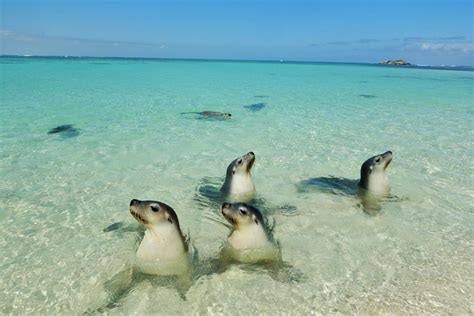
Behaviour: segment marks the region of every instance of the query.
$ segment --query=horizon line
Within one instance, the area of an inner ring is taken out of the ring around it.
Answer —
[[[0,54],[0,58],[6,57],[25,58],[37,58],[76,59],[125,59],[152,60],[186,61],[217,62],[247,62],[270,63],[293,64],[336,64],[355,65],[376,66],[394,68],[428,69],[439,70],[457,70],[474,71],[474,66],[460,65],[423,65],[419,64],[401,65],[387,65],[380,62],[354,62],[332,61],[313,61],[295,60],[273,59],[243,59],[221,58],[198,58],[184,57],[180,58],[176,57],[139,57],[111,56],[91,56],[69,55],[32,55],[26,54],[22,55],[6,54]]]

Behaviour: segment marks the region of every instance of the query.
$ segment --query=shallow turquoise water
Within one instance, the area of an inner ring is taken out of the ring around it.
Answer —
[[[235,265],[225,272],[196,279],[184,302],[174,289],[143,281],[111,311],[118,314],[139,313],[185,314],[312,313],[472,313],[474,300],[473,183],[474,72],[395,68],[356,65],[93,59],[0,58],[0,249],[0,313],[82,313],[102,306],[108,299],[104,285],[132,259],[137,246],[135,233],[103,232],[104,228],[116,222],[135,223],[127,209],[131,198],[160,200],[172,205],[178,214],[183,230],[189,232],[201,258],[213,258],[229,232],[219,221],[217,211],[203,207],[195,199],[196,189],[204,177],[223,177],[229,161],[251,150],[258,156],[252,173],[259,195],[272,205],[294,204],[297,210],[289,214],[284,212],[269,215],[276,221],[275,237],[280,241],[284,260],[305,276],[299,283],[276,282],[264,271],[251,271]],[[404,201],[383,203],[382,213],[372,217],[363,213],[355,198],[316,191],[298,192],[297,183],[310,177],[335,176],[358,179],[360,164],[368,157],[391,149],[395,157],[388,171],[393,193]],[[232,112],[232,119],[224,121],[200,120],[180,112],[205,110]],[[80,135],[68,138],[47,134],[49,128],[68,123],[80,129]],[[255,113],[242,106],[264,101],[267,107]]]

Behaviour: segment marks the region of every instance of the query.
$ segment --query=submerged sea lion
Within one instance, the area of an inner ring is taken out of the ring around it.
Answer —
[[[244,202],[251,201],[255,196],[255,186],[252,179],[251,173],[251,169],[255,161],[255,155],[252,151],[232,161],[227,168],[225,181],[220,191],[225,195],[226,200],[231,202],[236,201],[240,201]]]
[[[180,114],[196,114],[209,117],[218,117],[229,118],[232,116],[231,113],[225,112],[207,111],[204,111],[202,112],[183,112]]]
[[[54,134],[59,133],[71,131],[70,132],[76,131],[76,129],[71,124],[67,124],[65,125],[61,125],[51,129],[48,132],[48,134]]]
[[[223,203],[221,209],[222,214],[227,221],[233,226],[233,230],[227,240],[227,246],[225,249],[225,254],[235,261],[246,263],[254,263],[260,261],[272,261],[281,260],[280,250],[273,241],[269,229],[266,224],[262,215],[258,209],[246,203]]]
[[[129,211],[134,218],[145,226],[145,234],[136,253],[137,259],[137,264],[140,270],[145,273],[161,275],[179,275],[189,272],[190,262],[188,242],[182,234],[177,216],[174,210],[169,206],[164,203],[157,201],[141,201],[134,199],[130,202]]]
[[[254,103],[256,104],[251,104],[243,107],[251,111],[256,112],[262,110],[267,105],[264,103]]]

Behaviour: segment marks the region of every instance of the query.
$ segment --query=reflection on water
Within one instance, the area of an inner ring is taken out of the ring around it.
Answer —
[[[382,204],[388,202],[399,202],[406,201],[408,198],[401,198],[395,195],[389,194],[382,197],[378,197],[366,191],[359,188],[358,184],[359,180],[345,178],[341,177],[330,176],[328,177],[315,177],[302,180],[296,184],[297,190],[300,193],[318,192],[358,198],[360,202],[359,206],[363,209],[363,211],[369,215],[377,215],[382,209]]]
[[[319,177],[309,178],[301,181],[297,184],[297,188],[299,192],[303,193],[308,192],[315,190],[322,192],[335,194],[342,195],[356,195],[358,192],[358,180],[332,176],[327,177]]]
[[[212,210],[211,214],[215,214],[214,211],[218,213],[222,203],[227,202],[225,195],[220,190],[221,187],[224,181],[224,177],[204,177],[197,186],[194,199],[201,208],[207,210]],[[257,193],[257,196],[248,203],[256,207],[266,215],[279,214],[289,216],[296,215],[297,210],[296,206],[289,203],[285,203],[276,205],[268,201]]]

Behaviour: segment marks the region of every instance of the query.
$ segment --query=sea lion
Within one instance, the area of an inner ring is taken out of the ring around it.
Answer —
[[[230,202],[234,202],[238,201],[245,202],[251,201],[255,196],[255,186],[252,179],[251,173],[251,169],[255,161],[255,155],[252,151],[232,161],[227,168],[225,181],[220,191],[225,195],[225,199]]]
[[[267,225],[260,211],[256,208],[249,204],[243,203],[222,203],[221,210],[223,217],[234,227],[227,240],[227,244],[224,250],[225,255],[229,258],[242,263],[254,263],[260,261],[276,261],[281,260],[281,255],[279,247],[273,242],[270,229]]]
[[[315,189],[321,192],[330,193],[339,195],[354,196],[358,197],[365,212],[371,215],[375,215],[381,208],[380,202],[390,201],[393,202],[403,201],[405,199],[390,195],[390,184],[387,176],[385,172],[393,157],[393,154],[390,150],[382,154],[374,156],[368,159],[361,165],[360,172],[360,179],[351,179],[335,176],[311,178],[301,181],[297,185],[298,191],[304,193]]]
[[[144,236],[137,251],[135,264],[117,273],[109,280],[105,282],[104,287],[109,295],[107,302],[94,310],[89,310],[84,313],[88,315],[103,314],[120,305],[120,301],[131,293],[143,281],[152,282],[157,285],[174,286],[182,299],[186,299],[185,294],[192,284],[192,262],[194,250],[190,242],[184,236],[181,231],[177,215],[171,207],[159,201],[141,201],[133,198],[128,206],[131,214],[137,221],[145,226]],[[112,226],[112,230],[117,229]]]
[[[77,130],[71,124],[67,124],[65,125],[61,125],[51,129],[48,132],[48,134],[53,134],[65,132],[74,132]]]
[[[366,160],[362,165],[360,171],[360,179],[358,184],[359,188],[363,190],[371,193],[379,197],[384,196],[388,194],[390,190],[390,185],[387,177],[385,173],[386,168],[388,167],[393,158],[393,154],[390,150],[382,154],[374,156]]]
[[[203,111],[201,112],[183,112],[180,114],[196,114],[209,117],[218,117],[229,118],[232,116],[231,113],[225,112],[207,111]]]
[[[167,275],[179,275],[189,272],[190,262],[190,251],[189,243],[183,235],[181,231],[177,215],[171,207],[164,203],[157,201],[141,201],[133,198],[130,203],[129,211],[134,218],[145,226],[145,233],[136,254],[137,258],[137,265],[141,271],[148,274]]]

